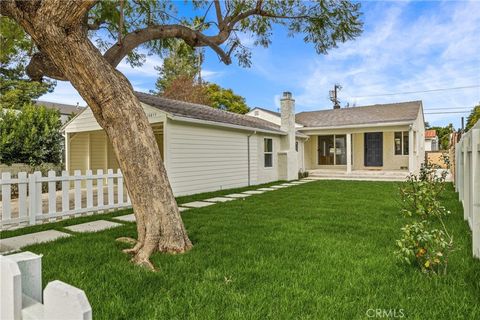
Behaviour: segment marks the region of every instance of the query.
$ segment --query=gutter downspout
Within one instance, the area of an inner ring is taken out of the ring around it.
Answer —
[[[248,177],[248,186],[252,185],[251,184],[251,162],[250,157],[251,159],[250,152],[250,137],[256,134],[256,131],[253,131],[252,133],[247,136],[247,157]]]

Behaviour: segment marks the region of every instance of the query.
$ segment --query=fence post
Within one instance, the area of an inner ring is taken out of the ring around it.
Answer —
[[[86,196],[86,207],[89,208],[93,208],[93,185],[92,170],[86,170],[86,189],[87,187]]]
[[[463,184],[463,190],[462,195],[464,214],[464,220],[466,220],[471,228],[470,211],[470,173],[469,150],[470,134],[465,134],[463,138],[463,176],[462,180]]]
[[[472,200],[471,198],[472,206],[471,205],[472,213],[471,211],[472,218],[472,236],[473,256],[480,259],[480,128],[478,129],[471,129],[471,146],[472,174],[473,178],[472,187]]]
[[[103,180],[103,171],[102,169],[98,169],[97,172],[97,206],[99,207],[103,207],[104,205],[104,199]]]
[[[37,211],[36,207],[37,203],[36,196],[37,198],[36,189],[36,177],[37,177],[35,173],[31,173],[29,174],[28,175],[28,181],[29,195],[28,193],[29,199],[29,205],[28,209],[29,213],[29,224],[31,225],[35,225],[36,223],[36,215]]]
[[[27,215],[27,188],[28,184],[27,173],[25,172],[19,172],[18,175],[18,199],[19,213],[19,217],[26,217]]]
[[[84,291],[58,280],[53,281],[48,283],[44,291],[44,297],[45,315],[46,319],[73,319],[92,320],[92,310],[89,302],[84,292]]]
[[[81,209],[81,171],[79,170],[75,170],[74,173],[75,178],[74,183],[75,194],[74,197],[74,210]]]
[[[49,179],[48,184],[48,214],[52,214],[56,213],[56,184],[55,180],[56,176],[56,172],[52,170],[50,170],[47,175]]]
[[[7,256],[0,256],[0,270],[1,274],[0,281],[0,290],[1,294],[0,307],[0,319],[8,319],[19,320],[21,319],[22,301],[22,284],[21,273],[17,263],[13,261]]]
[[[11,176],[10,172],[2,172],[1,176],[2,182],[1,186],[2,204],[2,219],[7,220],[11,219]]]
[[[124,196],[123,181],[123,177],[122,173],[120,169],[118,169],[117,172],[118,176],[117,181],[117,203],[120,205],[124,203]]]
[[[70,182],[71,181],[67,180],[69,175],[67,171],[62,171],[62,212],[65,212],[70,210],[69,196]]]
[[[108,169],[107,172],[107,179],[108,197],[108,205],[109,207],[114,205],[114,186],[113,169]]]

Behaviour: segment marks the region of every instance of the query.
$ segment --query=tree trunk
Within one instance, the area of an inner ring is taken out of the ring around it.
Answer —
[[[47,54],[59,70],[63,72],[91,108],[97,121],[106,132],[111,142],[125,179],[127,189],[131,199],[137,223],[138,241],[134,248],[127,251],[134,254],[133,262],[153,268],[148,258],[155,252],[181,253],[189,250],[192,246],[185,229],[158,149],[152,129],[140,103],[134,94],[132,87],[128,80],[108,63],[85,35],[85,31],[79,25],[77,29],[67,29],[52,25],[47,21],[36,19],[37,25],[23,25],[43,53]]]

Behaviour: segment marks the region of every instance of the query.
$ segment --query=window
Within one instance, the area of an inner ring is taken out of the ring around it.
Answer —
[[[297,140],[295,143],[295,149],[298,153],[299,148],[299,144]]]
[[[346,135],[323,135],[318,137],[318,165],[345,165],[347,161],[346,151]]]
[[[346,151],[346,135],[335,135],[335,164],[338,165],[346,165],[347,160]]]
[[[395,132],[394,135],[394,143],[395,155],[408,155],[409,153],[409,132],[407,131],[403,131],[401,132]]]
[[[272,167],[273,165],[273,142],[271,138],[265,138],[264,141],[264,167]]]

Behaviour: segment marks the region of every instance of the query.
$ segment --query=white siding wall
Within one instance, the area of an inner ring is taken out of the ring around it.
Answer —
[[[175,195],[182,195],[244,186],[248,185],[248,160],[247,137],[252,132],[221,128],[210,126],[168,120],[167,129],[168,149],[166,153],[167,159],[167,172]],[[251,154],[251,184],[257,183],[256,178],[257,157],[256,148],[257,144],[253,136],[250,140]]]
[[[279,136],[273,135],[261,134],[257,134],[256,137],[258,147],[257,150],[258,164],[257,179],[257,183],[260,184],[279,180],[278,155],[279,150],[280,152],[280,140]],[[273,166],[270,168],[264,168],[264,138],[272,138],[273,146]]]

